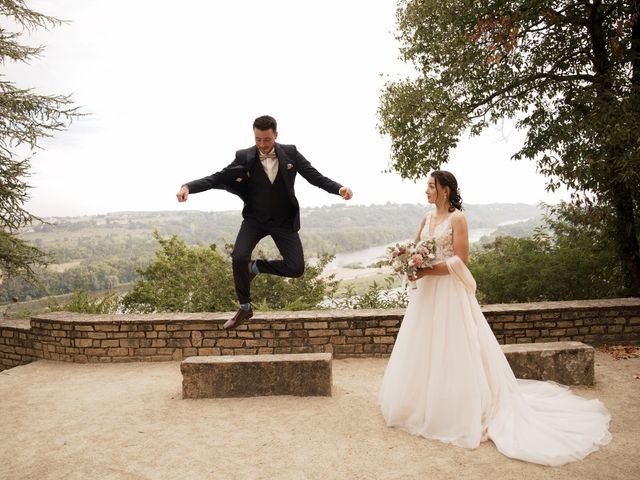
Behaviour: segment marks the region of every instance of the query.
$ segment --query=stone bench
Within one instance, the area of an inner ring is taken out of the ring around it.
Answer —
[[[189,357],[181,362],[181,371],[183,375],[183,398],[200,398],[245,397],[271,395],[320,396],[331,396],[332,374],[332,355],[328,353],[311,353],[309,354],[284,354]]]
[[[594,348],[581,342],[571,341],[564,342],[533,343],[525,344],[511,344],[502,346],[503,351],[516,377],[524,379],[551,380],[564,385],[594,385]]]

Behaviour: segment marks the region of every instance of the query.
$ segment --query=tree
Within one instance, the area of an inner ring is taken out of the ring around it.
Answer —
[[[46,257],[42,251],[20,239],[17,234],[20,229],[32,223],[36,218],[23,207],[28,197],[29,186],[26,181],[30,168],[30,157],[23,157],[16,149],[26,147],[29,152],[33,152],[42,138],[49,137],[56,131],[64,129],[73,118],[79,114],[68,96],[35,94],[31,89],[20,88],[0,74],[0,281],[16,275],[23,275],[34,278],[33,266],[45,264]],[[46,29],[61,24],[60,20],[28,9],[23,0],[0,0],[0,15],[15,26],[16,31],[0,28],[0,62],[27,62],[41,53],[44,48],[24,45],[18,42],[24,32],[42,28]]]
[[[166,239],[162,238],[158,232],[154,232],[154,237],[160,245],[160,249],[156,251],[154,261],[147,267],[139,272],[142,278],[135,283],[134,287],[122,300],[125,310],[146,313],[168,311],[179,312],[230,311],[237,307],[234,291],[230,262],[218,252],[215,245],[191,247],[177,236]]]
[[[596,216],[594,209],[585,207],[580,208],[562,203],[548,209],[544,227],[539,229],[533,236],[525,238],[499,237],[471,254],[470,268],[478,283],[478,297],[482,303],[500,303],[605,298],[618,297],[624,292],[621,268],[617,268],[615,242],[605,212],[601,211]]]
[[[182,239],[175,235],[168,239],[163,238],[158,232],[154,232],[154,237],[161,246],[155,253],[155,259],[145,268],[139,271],[142,278],[135,282],[133,289],[123,297],[122,306],[126,311],[147,313],[167,311],[184,312],[231,311],[237,308],[230,254],[233,245],[226,245],[226,252],[218,252],[216,245],[204,246],[189,246]],[[324,254],[314,266],[305,261],[305,273],[299,278],[287,278],[271,275],[258,275],[252,283],[252,301],[259,310],[282,309],[291,310],[315,309],[327,296],[331,297],[336,292],[337,284],[333,277],[325,278],[321,276],[323,269],[334,257]]]
[[[258,275],[252,283],[251,288],[254,303],[261,309],[269,309],[288,310],[292,311],[317,309],[324,300],[334,296],[338,286],[338,282],[334,280],[335,275],[330,275],[327,279],[322,276],[324,269],[335,257],[328,254],[322,254],[314,264],[305,261],[305,270],[302,276],[297,278],[288,278],[272,275]],[[257,257],[265,257],[259,251]]]
[[[401,57],[416,68],[416,77],[388,82],[383,89],[379,111],[380,131],[392,138],[392,168],[406,178],[419,178],[444,163],[463,134],[478,135],[490,125],[505,119],[515,119],[519,128],[527,131],[525,143],[512,158],[534,160],[539,171],[549,177],[548,189],[554,190],[562,183],[573,190],[576,206],[595,196],[595,203],[613,213],[617,253],[627,295],[640,295],[640,252],[637,237],[640,197],[640,0],[520,0],[401,0],[398,10],[398,38],[402,42]]]
[[[54,296],[50,298],[48,304],[48,311],[57,312],[55,311],[73,312],[91,314],[114,314],[118,313],[119,305],[119,298],[117,294],[112,292],[101,296],[93,296],[85,290],[75,290],[64,303],[60,303]]]

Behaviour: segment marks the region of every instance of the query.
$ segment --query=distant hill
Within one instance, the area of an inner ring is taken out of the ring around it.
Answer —
[[[155,229],[163,236],[178,235],[190,244],[233,243],[241,221],[240,211],[207,212],[201,211],[160,211],[156,212],[116,212],[102,215],[75,217],[54,217],[45,219],[48,224],[34,226],[23,233],[23,237],[41,248],[54,253],[59,264],[94,257],[131,256],[139,257],[149,255],[155,250],[156,245],[151,235]],[[418,224],[427,207],[423,205],[386,203],[382,205],[339,205],[301,209],[301,239],[308,255],[346,252],[383,244],[411,237],[415,234]],[[538,206],[526,204],[490,204],[486,205],[466,205],[465,209],[470,229],[493,230],[506,223],[537,218],[542,214]],[[268,250],[274,246],[266,241],[263,246]]]
[[[511,223],[499,226],[493,232],[488,235],[484,235],[479,239],[478,243],[483,244],[492,242],[498,237],[505,236],[521,238],[532,236],[536,229],[544,226],[544,220],[542,216],[537,216],[524,221]]]
[[[197,211],[161,211],[157,212],[120,212],[91,216],[46,218],[47,223],[33,226],[22,233],[23,238],[50,254],[52,261],[48,268],[38,270],[39,285],[32,285],[18,278],[0,284],[0,304],[16,299],[26,300],[68,293],[80,288],[90,291],[111,290],[136,281],[139,276],[136,270],[147,265],[159,247],[152,234],[155,229],[164,237],[178,235],[189,244],[218,245],[221,252],[225,244],[234,242],[241,220],[240,211],[209,212]],[[307,259],[324,253],[343,254],[381,246],[414,237],[421,218],[428,209],[425,205],[387,203],[383,205],[340,205],[301,209],[301,238]],[[489,235],[502,225],[510,224],[509,229],[518,229],[539,218],[542,213],[537,206],[524,204],[492,204],[488,205],[467,205],[466,210],[472,242],[484,235]],[[277,250],[269,237],[257,246],[269,257],[277,255]]]

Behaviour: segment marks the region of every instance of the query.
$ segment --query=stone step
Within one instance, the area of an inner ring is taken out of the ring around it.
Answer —
[[[581,342],[566,341],[564,342],[553,342],[503,345],[502,349],[516,377],[524,379],[549,380],[566,385],[594,385],[594,348]]]
[[[181,362],[181,371],[183,375],[183,398],[203,398],[244,397],[274,395],[317,396],[331,396],[332,374],[332,355],[328,353],[310,353],[308,354],[283,354],[189,357]]]

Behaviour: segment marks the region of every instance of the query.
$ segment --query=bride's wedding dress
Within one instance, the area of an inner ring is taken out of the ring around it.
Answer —
[[[581,459],[610,441],[611,436],[608,430],[610,414],[599,400],[587,400],[575,395],[566,387],[550,382],[516,379],[475,298],[475,281],[462,261],[454,255],[451,220],[451,214],[431,232],[436,241],[436,260],[447,263],[450,275],[428,275],[417,281],[417,288],[412,294],[385,373],[379,397],[382,413],[388,425],[398,427],[410,433],[473,449],[489,438],[502,453],[510,457],[540,464],[556,466]],[[424,239],[429,236],[432,215],[428,215],[421,235]]]

